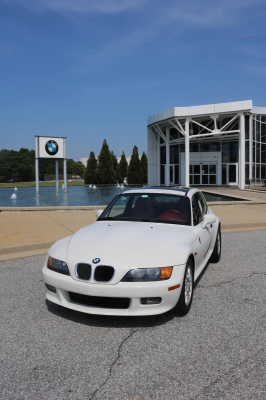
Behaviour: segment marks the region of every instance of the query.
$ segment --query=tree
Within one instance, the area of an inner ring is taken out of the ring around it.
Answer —
[[[73,168],[74,172],[74,175],[78,175],[82,177],[84,176],[85,168],[82,162],[78,161],[79,162],[74,162]],[[97,164],[97,159],[96,162]]]
[[[89,159],[87,161],[87,166],[85,169],[84,176],[84,180],[85,184],[89,184],[96,183],[96,174],[97,164],[97,160],[93,151],[92,152],[91,150]]]
[[[133,149],[133,150],[130,162],[128,168],[128,173],[127,180],[129,184],[141,184],[143,181],[141,165],[139,157],[138,150],[137,146],[135,145]]]
[[[97,173],[97,183],[107,184],[114,183],[115,183],[115,172],[113,166],[112,156],[107,143],[106,139],[104,139],[101,151],[100,152],[98,159]]]
[[[143,179],[142,183],[146,184],[148,180],[147,178],[148,164],[148,160],[145,152],[143,152],[141,157],[140,164],[141,162],[142,178]]]
[[[128,164],[123,150],[120,161],[119,165],[120,173],[120,174],[122,178],[123,181],[126,176],[127,178]]]
[[[111,150],[112,161],[115,174],[115,180],[119,182],[123,181],[122,180],[119,167],[119,164],[118,164],[116,155]]]

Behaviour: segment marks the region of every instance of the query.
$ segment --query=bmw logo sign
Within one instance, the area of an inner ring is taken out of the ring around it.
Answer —
[[[95,258],[91,261],[95,264],[96,264],[100,262],[100,259],[99,258]]]
[[[56,155],[58,151],[59,147],[56,141],[52,140],[50,140],[46,142],[45,149],[48,154],[52,156]]]

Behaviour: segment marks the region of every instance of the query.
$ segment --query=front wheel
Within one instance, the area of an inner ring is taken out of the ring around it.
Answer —
[[[193,295],[194,284],[193,269],[193,263],[191,259],[189,259],[187,263],[185,272],[184,277],[183,284],[179,300],[176,307],[178,312],[183,315],[186,315],[189,311],[192,303]]]
[[[212,255],[211,256],[209,261],[212,263],[218,263],[220,261],[221,253],[221,228],[219,224],[219,228],[218,228],[216,240]]]

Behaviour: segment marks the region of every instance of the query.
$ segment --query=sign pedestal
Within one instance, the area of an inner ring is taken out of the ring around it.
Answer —
[[[39,158],[50,159],[55,159],[55,165],[56,187],[56,193],[60,192],[59,191],[59,175],[58,160],[63,158],[64,168],[64,192],[67,193],[67,169],[66,146],[66,137],[35,136],[35,166],[36,188],[36,194],[40,193],[39,192]]]

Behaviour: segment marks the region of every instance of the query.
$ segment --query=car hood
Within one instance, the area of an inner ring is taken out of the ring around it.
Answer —
[[[121,271],[121,275],[116,273],[116,279],[111,282],[115,283],[129,270],[133,268],[140,268],[159,267],[173,265],[178,265],[186,262],[188,237],[192,227],[188,226],[159,223],[117,221],[99,221],[80,230],[72,236],[68,246],[68,263],[72,277],[76,279],[74,271],[75,265],[80,262],[92,264],[93,258],[100,258],[100,265],[106,265],[113,266],[117,271]]]

